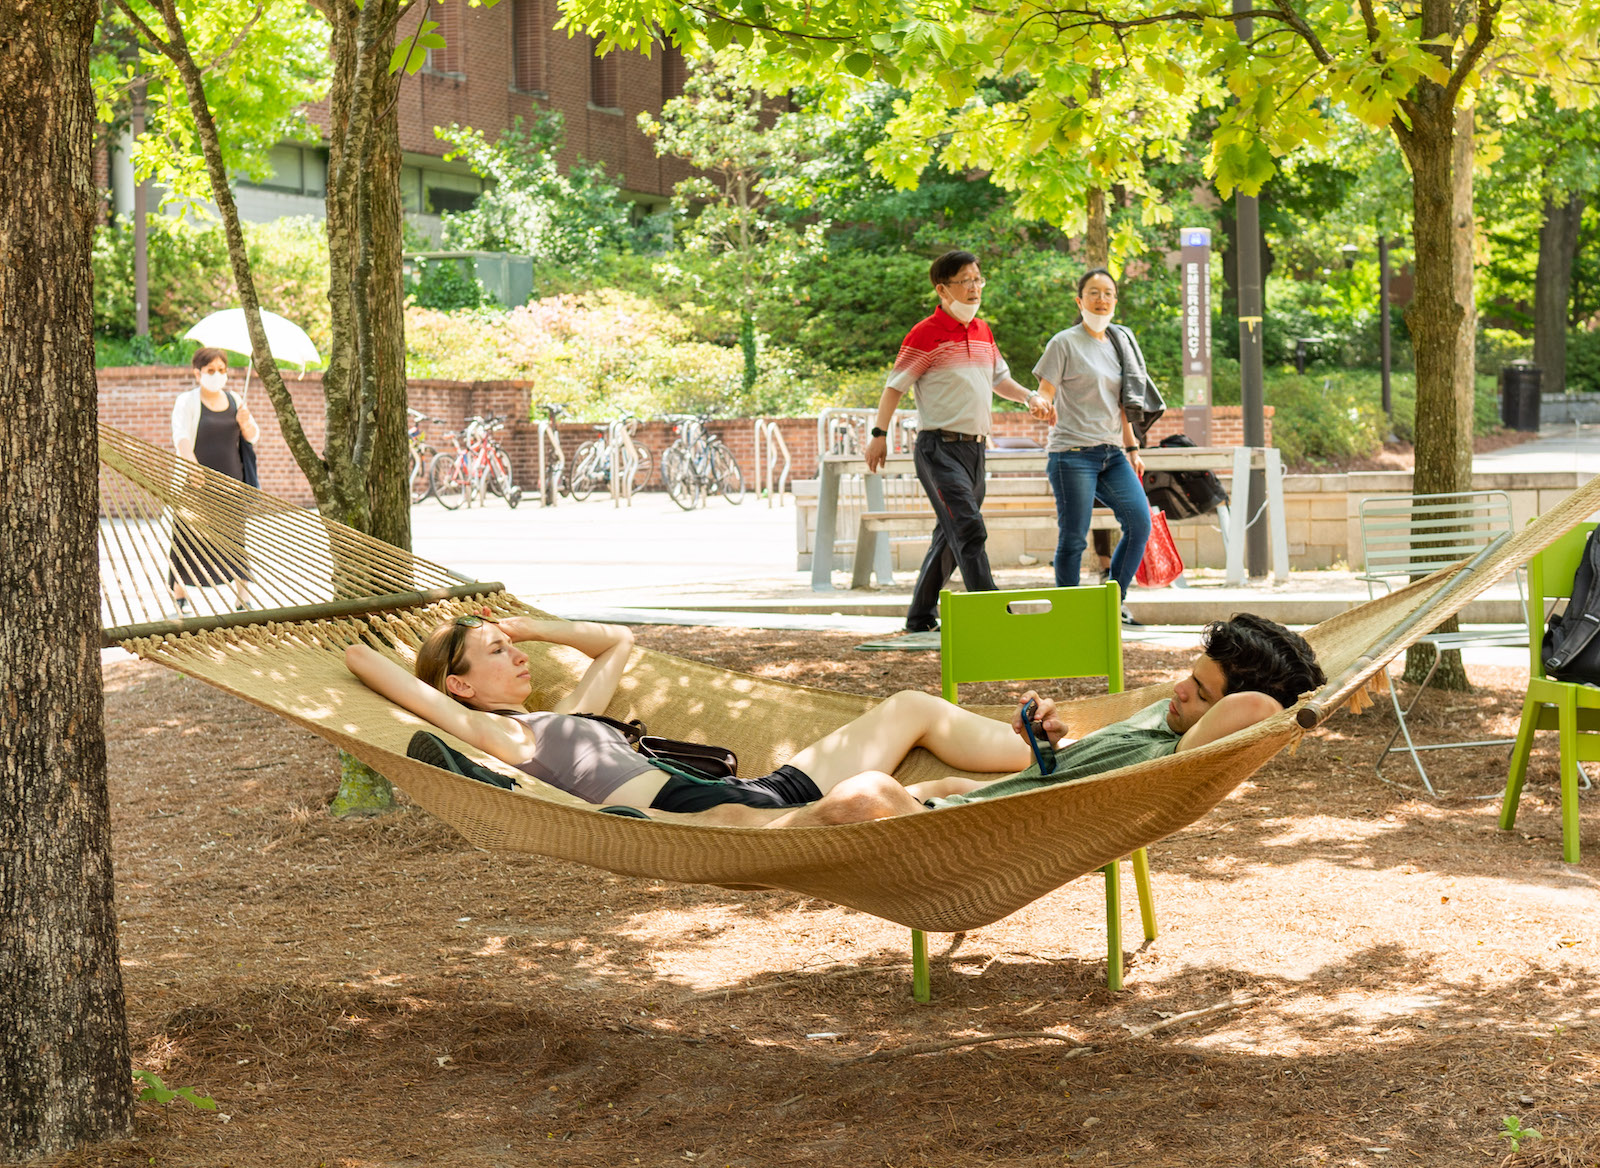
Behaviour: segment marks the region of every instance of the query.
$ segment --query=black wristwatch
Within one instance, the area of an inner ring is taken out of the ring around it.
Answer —
[[[870,428],[870,435],[874,438],[887,438],[888,432],[884,429],[875,425]]]
[[[1124,446],[1124,452],[1129,454],[1137,452],[1141,447],[1136,446]]]

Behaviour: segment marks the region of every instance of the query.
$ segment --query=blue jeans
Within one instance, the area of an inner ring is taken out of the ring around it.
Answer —
[[[1058,542],[1054,563],[1056,586],[1073,587],[1080,584],[1080,569],[1094,505],[1099,500],[1112,509],[1123,531],[1112,557],[1110,570],[1125,598],[1151,533],[1149,504],[1138,476],[1121,448],[1110,444],[1049,453],[1046,470],[1055,496],[1058,519]]]

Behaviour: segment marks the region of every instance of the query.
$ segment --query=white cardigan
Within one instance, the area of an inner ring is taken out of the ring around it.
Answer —
[[[181,453],[184,441],[188,443],[189,457],[193,458],[201,409],[201,389],[197,386],[177,396],[172,413],[172,429],[174,449]],[[229,391],[223,390],[229,401],[238,410],[238,401]]]

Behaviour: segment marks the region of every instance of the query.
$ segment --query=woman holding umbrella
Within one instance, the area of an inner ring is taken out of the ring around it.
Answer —
[[[199,348],[192,359],[197,385],[177,398],[172,414],[173,442],[178,455],[242,482],[246,481],[242,443],[255,443],[261,432],[248,407],[225,390],[228,362],[220,348]],[[204,537],[180,519],[175,520],[168,582],[180,615],[188,615],[192,610],[186,589],[233,583],[237,611],[249,608],[249,571],[242,519],[231,520],[219,514]]]

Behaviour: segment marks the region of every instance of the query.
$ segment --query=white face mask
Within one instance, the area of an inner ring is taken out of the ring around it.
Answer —
[[[200,374],[199,379],[200,385],[205,389],[213,392],[222,390],[226,384],[227,376],[225,371],[219,372],[207,372]]]
[[[1112,318],[1112,313],[1094,313],[1080,309],[1083,322],[1089,329],[1097,333],[1104,333]]]
[[[970,303],[953,300],[943,302],[943,306],[947,312],[962,324],[970,323],[978,313],[981,302],[974,302]]]

